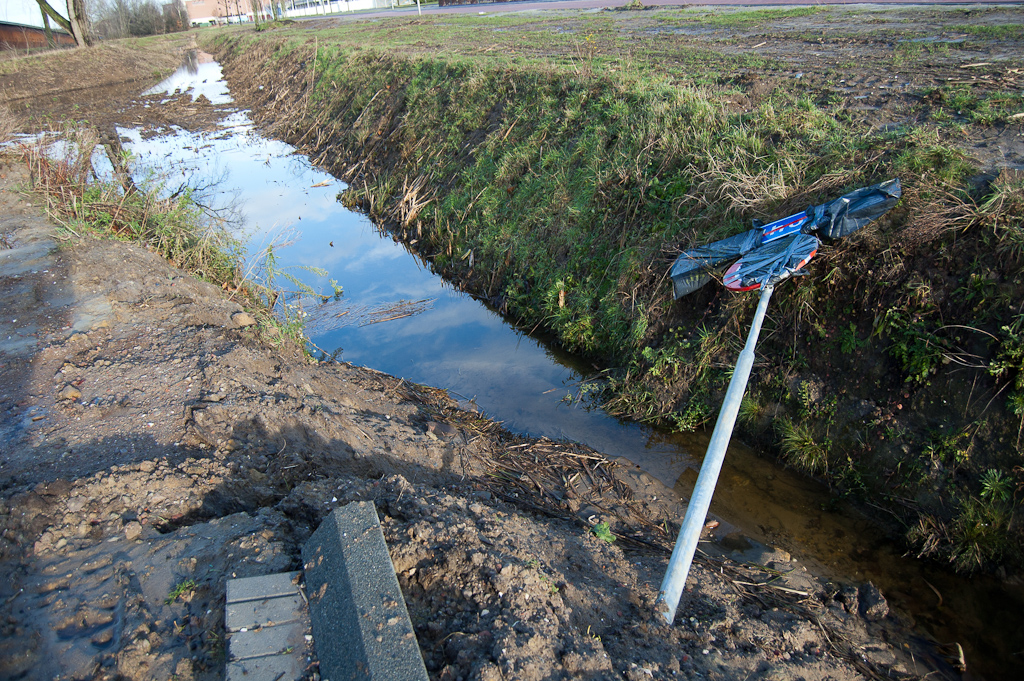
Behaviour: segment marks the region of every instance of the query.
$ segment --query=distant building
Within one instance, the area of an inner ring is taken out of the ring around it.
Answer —
[[[191,26],[232,24],[253,21],[253,0],[184,0]],[[275,17],[275,3],[277,6],[277,14],[282,13],[282,5],[266,0],[258,0],[260,18],[269,20]]]
[[[238,23],[238,17],[240,13],[244,12],[244,8],[250,4],[249,0],[185,0],[185,5],[191,26],[227,24],[230,16],[232,20],[231,23]]]
[[[48,48],[44,30],[40,27],[25,25],[3,21],[0,25],[0,50],[39,50]],[[73,38],[61,29],[57,27],[52,27],[52,35],[57,46],[74,46],[75,42]]]

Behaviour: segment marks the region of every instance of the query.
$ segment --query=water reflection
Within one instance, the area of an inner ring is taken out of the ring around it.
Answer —
[[[189,50],[183,64],[174,74],[144,93],[146,95],[166,94],[170,96],[178,92],[191,92],[193,101],[204,95],[213,104],[229,104],[232,100],[227,85],[223,79],[220,65],[209,54],[196,50]]]
[[[219,190],[232,189],[238,209],[245,220],[251,256],[284,235],[299,236],[286,248],[274,250],[278,266],[317,292],[330,295],[332,278],[344,288],[343,303],[351,308],[372,309],[416,301],[432,301],[412,315],[379,324],[312,324],[310,339],[328,353],[341,349],[340,357],[416,382],[446,388],[516,432],[582,442],[608,455],[627,457],[670,487],[693,462],[684,441],[663,442],[646,427],[618,421],[597,410],[586,410],[578,399],[579,385],[588,377],[576,360],[509,326],[501,316],[467,294],[457,291],[402,245],[382,236],[366,216],[345,209],[336,199],[345,184],[314,168],[289,145],[258,136],[244,113],[227,115],[217,133],[178,131],[169,136],[147,139],[137,130],[120,131],[142,164],[159,166],[172,177],[183,177],[199,183],[203,174],[224,178]],[[328,273],[323,277],[300,267],[315,267]],[[312,309],[314,320],[339,313],[333,310],[318,316]],[[178,73],[175,88],[185,81]]]

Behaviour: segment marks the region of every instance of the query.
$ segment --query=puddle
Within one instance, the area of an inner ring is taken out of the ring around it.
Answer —
[[[173,75],[142,94],[147,95],[165,94],[169,97],[178,92],[191,92],[193,101],[204,95],[213,104],[229,104],[232,100],[227,85],[223,79],[220,65],[209,54],[196,50],[189,50],[182,66]]]
[[[343,296],[320,307],[306,305],[311,341],[324,352],[416,382],[446,388],[455,396],[519,433],[580,441],[608,455],[625,457],[682,495],[689,496],[710,434],[664,434],[584,407],[588,368],[576,359],[515,328],[481,302],[453,288],[404,246],[381,234],[365,216],[345,209],[336,198],[346,185],[315,168],[289,145],[260,137],[244,112],[227,115],[216,132],[192,133],[182,130],[149,139],[138,129],[119,130],[144,167],[159,167],[174,187],[187,177],[200,184],[216,180],[219,206],[234,205],[244,226],[251,258],[268,244],[292,243],[274,250],[281,281],[293,276],[311,289],[331,297],[333,280],[343,288]],[[874,581],[898,608],[910,614],[941,642],[960,641],[971,659],[996,660],[1006,668],[1021,643],[1013,618],[1024,606],[1024,587],[1012,588],[993,578],[961,578],[901,556],[862,515],[831,498],[827,489],[779,467],[739,444],[730,448],[711,511],[723,521],[716,532],[721,543],[738,551],[765,541],[793,553],[807,565],[843,581]],[[208,61],[180,71],[151,92],[201,92],[211,99],[228,95],[217,65]]]

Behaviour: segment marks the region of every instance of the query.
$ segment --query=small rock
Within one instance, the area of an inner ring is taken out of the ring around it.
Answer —
[[[875,664],[890,667],[896,663],[896,656],[890,647],[884,644],[868,644],[860,649],[861,654],[867,659]]]
[[[889,612],[889,607],[886,600],[880,591],[872,582],[868,582],[860,587],[859,592],[860,611],[862,616],[869,621],[877,621],[886,617]]]
[[[55,535],[48,531],[42,534],[39,539],[34,544],[34,552],[38,554],[43,552],[51,547]]]
[[[77,388],[69,384],[62,389],[58,395],[59,399],[70,400],[78,400],[81,396],[81,392]]]
[[[231,320],[239,327],[246,327],[256,325],[257,323],[256,319],[250,314],[246,312],[237,312],[231,316]]]
[[[449,424],[430,421],[426,423],[427,429],[426,434],[433,437],[433,439],[437,439],[440,437],[450,437],[455,435],[458,433],[458,429]]]
[[[72,513],[77,513],[85,507],[87,500],[81,496],[76,496],[70,498],[67,502],[67,510]]]
[[[860,608],[859,601],[859,590],[851,586],[847,586],[836,596],[836,600],[842,603],[845,611],[851,614],[857,614]]]
[[[142,533],[142,527],[140,523],[136,521],[131,521],[124,526],[125,535],[127,540],[132,541],[139,539]]]

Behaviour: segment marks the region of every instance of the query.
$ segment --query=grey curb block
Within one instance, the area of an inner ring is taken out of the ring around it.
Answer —
[[[321,677],[333,681],[368,679],[375,681],[429,681],[419,647],[380,526],[373,502],[355,502],[336,509],[326,518],[303,547],[303,558],[311,621]]]

